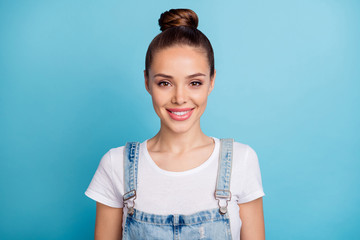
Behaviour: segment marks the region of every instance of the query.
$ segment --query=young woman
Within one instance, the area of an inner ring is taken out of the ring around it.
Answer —
[[[153,39],[147,51],[144,75],[146,89],[152,97],[153,106],[161,122],[160,130],[155,136],[141,143],[131,141],[124,146],[111,149],[104,155],[92,180],[85,194],[97,202],[95,230],[95,239],[240,239],[244,240],[265,239],[262,200],[264,195],[257,156],[253,149],[245,144],[235,142],[231,139],[222,139],[206,136],[201,130],[200,119],[206,107],[208,95],[213,91],[216,74],[212,47],[206,36],[197,29],[198,19],[196,13],[188,9],[171,9],[161,15],[159,22],[162,32]]]

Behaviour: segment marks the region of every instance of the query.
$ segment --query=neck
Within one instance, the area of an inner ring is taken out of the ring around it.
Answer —
[[[204,134],[201,129],[199,124],[188,131],[180,133],[172,131],[166,127],[162,125],[159,132],[152,138],[148,140],[148,148],[153,151],[164,152],[170,152],[176,154],[184,153],[191,149],[211,143],[213,140]]]

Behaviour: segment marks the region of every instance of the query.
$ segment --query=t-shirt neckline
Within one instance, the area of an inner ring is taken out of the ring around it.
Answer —
[[[141,151],[143,151],[145,158],[153,169],[163,174],[171,176],[182,176],[196,173],[207,167],[210,163],[212,163],[218,154],[217,153],[219,150],[219,139],[215,137],[209,136],[214,140],[215,144],[214,148],[209,158],[200,165],[194,168],[184,171],[182,171],[178,172],[165,170],[159,167],[154,161],[151,157],[147,149],[147,143],[148,139],[141,143]]]

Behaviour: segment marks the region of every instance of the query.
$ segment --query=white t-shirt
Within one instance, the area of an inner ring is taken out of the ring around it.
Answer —
[[[210,157],[198,167],[182,172],[173,172],[164,170],[158,167],[149,154],[147,147],[147,140],[141,143],[140,147],[138,169],[138,175],[137,196],[135,200],[135,208],[148,213],[164,215],[173,214],[191,214],[200,211],[219,207],[218,203],[214,196],[215,189],[220,145],[220,139],[213,137],[215,143],[215,147]],[[249,146],[238,142],[234,142],[233,149],[233,158],[230,188],[232,196],[228,206],[231,230],[233,239],[240,239],[241,221],[239,215],[239,204],[254,200],[265,195],[263,191],[260,170],[257,156],[254,150]],[[124,192],[123,179],[123,154],[124,146],[112,148],[103,156],[90,184],[85,193],[89,197],[96,201],[114,208],[123,208],[123,197]],[[124,208],[123,222],[123,227],[126,217],[126,208]]]

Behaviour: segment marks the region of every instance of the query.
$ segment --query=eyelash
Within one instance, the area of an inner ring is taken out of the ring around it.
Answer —
[[[193,81],[195,82],[191,82],[191,84],[195,83],[196,84],[192,86],[198,86],[202,85],[202,82],[198,81]]]
[[[169,84],[169,82],[162,81],[158,83],[158,86],[168,86]],[[163,84],[168,84],[166,85]]]
[[[201,86],[202,84],[202,82],[198,81],[194,81],[190,83],[191,85],[197,87],[197,86]],[[158,83],[158,86],[167,86],[171,83],[168,82],[162,81]]]

